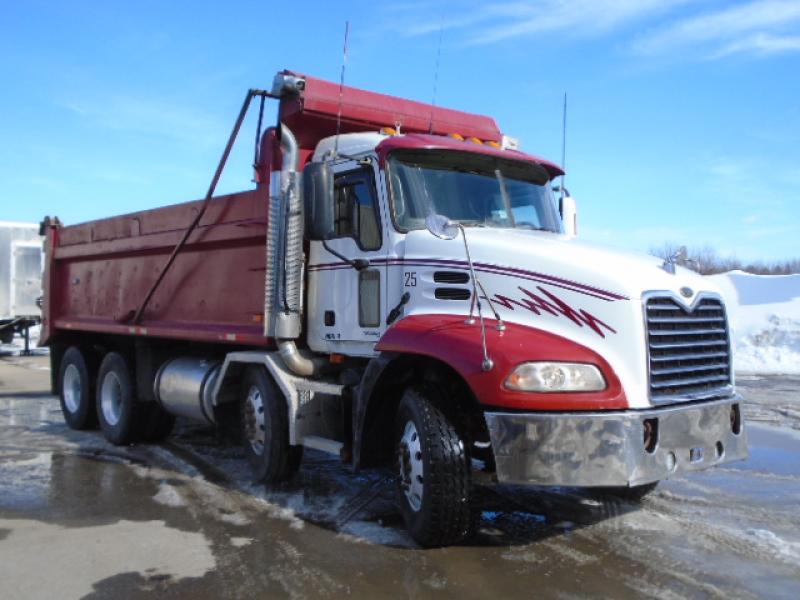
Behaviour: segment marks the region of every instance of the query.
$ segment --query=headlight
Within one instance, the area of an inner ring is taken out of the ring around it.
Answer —
[[[505,381],[505,387],[514,390],[538,392],[577,392],[600,391],[606,388],[606,383],[600,371],[595,365],[578,363],[554,362],[529,362],[518,366]]]

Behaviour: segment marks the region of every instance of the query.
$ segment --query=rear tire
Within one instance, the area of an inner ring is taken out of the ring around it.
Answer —
[[[65,421],[70,428],[77,430],[95,429],[97,425],[97,419],[92,391],[92,381],[86,361],[80,349],[74,346],[67,349],[62,358],[59,373],[59,391],[61,408]]]
[[[96,399],[97,415],[103,434],[110,443],[117,445],[126,445],[136,441],[140,433],[142,418],[144,406],[136,401],[135,392],[129,367],[127,362],[121,354],[114,352],[110,352],[104,357],[99,370],[96,388]]]
[[[399,474],[397,492],[399,506],[407,528],[413,539],[423,547],[445,546],[463,541],[474,532],[475,520],[471,503],[472,497],[471,465],[466,450],[466,444],[445,414],[439,409],[441,394],[436,388],[428,385],[421,385],[406,390],[398,408],[395,426]]]
[[[288,480],[292,478],[298,470],[302,457],[302,446],[290,446],[289,441],[289,432],[286,401],[262,367],[248,367],[242,380],[241,397],[241,433],[244,450],[253,471],[254,479],[258,482],[269,484]]]

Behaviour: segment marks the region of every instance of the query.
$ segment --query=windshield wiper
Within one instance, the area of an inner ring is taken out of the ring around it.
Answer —
[[[525,222],[516,222],[515,227],[528,230],[553,232],[553,230],[549,228],[535,225],[531,223]]]

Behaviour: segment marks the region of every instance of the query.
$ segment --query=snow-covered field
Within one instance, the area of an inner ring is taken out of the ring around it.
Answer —
[[[733,327],[734,367],[738,373],[779,374],[800,374],[800,275],[778,275],[774,276],[754,275],[738,271],[709,277],[722,289]]]

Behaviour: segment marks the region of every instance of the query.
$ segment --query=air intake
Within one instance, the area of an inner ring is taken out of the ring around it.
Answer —
[[[442,300],[469,300],[471,295],[470,290],[461,288],[449,288],[444,287],[435,289],[435,298]]]
[[[469,277],[468,273],[460,271],[435,271],[433,277],[434,283],[453,284],[467,284],[469,281]]]

